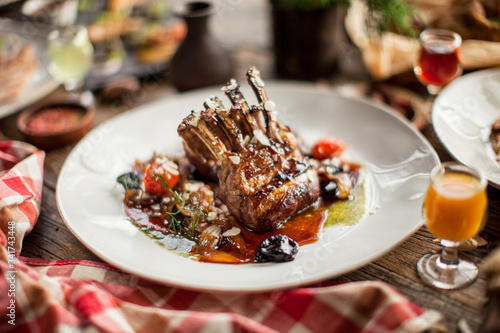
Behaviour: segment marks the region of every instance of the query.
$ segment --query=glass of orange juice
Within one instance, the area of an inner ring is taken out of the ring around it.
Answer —
[[[430,284],[443,289],[456,289],[472,283],[478,275],[478,269],[476,264],[458,255],[458,244],[476,235],[481,229],[484,223],[487,209],[487,196],[486,192],[487,180],[479,171],[455,162],[448,162],[437,166],[432,171],[430,177],[430,183],[424,202],[424,213],[427,227],[431,233],[440,238],[443,248],[440,253],[430,253],[425,255],[418,261],[417,269],[421,277]]]

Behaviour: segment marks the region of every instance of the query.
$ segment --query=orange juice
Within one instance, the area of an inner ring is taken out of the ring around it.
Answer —
[[[462,241],[470,238],[477,234],[481,227],[487,204],[487,197],[485,187],[480,185],[480,180],[470,175],[456,172],[438,175],[431,183],[426,196],[425,203],[425,212],[428,229],[436,236],[440,238],[452,241]]]

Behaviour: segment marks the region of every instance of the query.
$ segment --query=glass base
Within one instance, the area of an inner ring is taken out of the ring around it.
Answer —
[[[446,264],[441,261],[441,257],[439,253],[430,253],[423,256],[417,263],[417,270],[423,280],[440,289],[455,289],[467,286],[474,282],[478,275],[478,268],[475,263],[459,258],[456,264]]]

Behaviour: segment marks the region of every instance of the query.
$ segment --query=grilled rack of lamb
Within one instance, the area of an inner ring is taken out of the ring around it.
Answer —
[[[316,201],[320,193],[318,175],[307,157],[303,156],[299,150],[296,138],[289,128],[278,123],[275,117],[275,104],[267,98],[263,82],[257,69],[252,66],[247,73],[248,82],[257,97],[258,105],[249,105],[240,90],[240,85],[233,79],[222,89],[231,101],[231,107],[227,109],[219,98],[213,96],[204,103],[205,110],[191,112],[178,127],[178,133],[183,139],[186,156],[202,175],[216,177],[219,183],[218,197],[228,208],[230,213],[249,228],[256,230],[268,230],[276,227],[290,216]]]

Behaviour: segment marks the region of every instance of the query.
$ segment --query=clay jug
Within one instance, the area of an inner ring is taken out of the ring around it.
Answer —
[[[187,34],[171,61],[170,72],[173,84],[179,91],[184,91],[219,84],[225,84],[233,75],[234,63],[230,55],[212,36],[209,30],[209,19],[214,13],[214,6],[209,2],[188,2],[174,9],[174,14],[184,19],[187,26]]]

